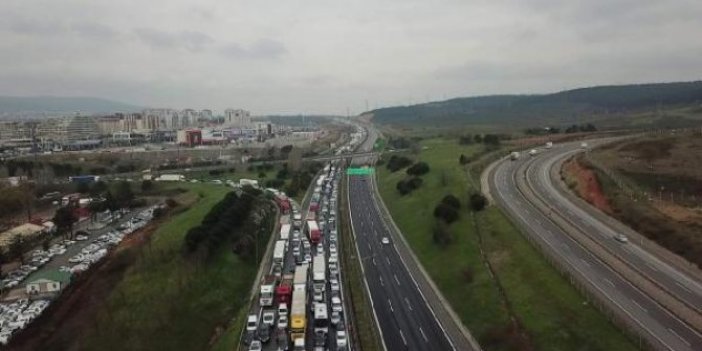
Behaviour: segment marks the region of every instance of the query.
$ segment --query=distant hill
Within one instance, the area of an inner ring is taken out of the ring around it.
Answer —
[[[551,94],[531,95],[501,95],[457,98],[444,101],[406,106],[383,108],[371,111],[374,122],[385,124],[410,124],[428,125],[447,124],[478,124],[501,125],[508,124],[518,127],[539,124],[566,124],[578,121],[620,117],[633,113],[664,107],[699,105],[702,101],[702,81],[689,82],[632,85],[604,86],[569,90]]]
[[[94,114],[116,112],[127,112],[140,111],[142,107],[105,99],[90,97],[66,97],[46,96],[24,97],[0,96],[0,116],[8,116],[15,115],[24,116],[39,115],[73,114],[78,112],[82,114]]]

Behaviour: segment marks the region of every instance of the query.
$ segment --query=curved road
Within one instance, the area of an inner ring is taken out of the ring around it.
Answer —
[[[515,161],[503,160],[496,164],[488,175],[490,193],[499,205],[524,229],[531,240],[579,280],[615,314],[633,328],[655,348],[665,350],[702,350],[702,336],[626,279],[556,224],[555,218],[566,221],[604,246],[620,259],[639,269],[641,273],[688,305],[693,310],[702,306],[700,283],[643,250],[634,243],[622,244],[613,239],[615,231],[565,198],[554,185],[551,173],[552,167],[561,159],[579,151],[579,143],[570,143],[555,146],[552,150],[545,150],[535,157],[528,157]]]

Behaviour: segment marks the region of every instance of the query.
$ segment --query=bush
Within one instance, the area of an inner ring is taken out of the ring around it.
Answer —
[[[427,163],[423,162],[417,162],[409,168],[407,169],[406,173],[409,175],[421,176],[429,172],[430,169]]]
[[[451,194],[449,194],[444,197],[441,201],[442,203],[447,205],[457,210],[459,210],[461,206],[460,200],[455,196]]]
[[[412,160],[406,157],[393,155],[388,161],[387,165],[387,169],[391,171],[391,172],[395,172],[401,169],[409,166],[412,164]]]
[[[469,200],[471,207],[471,208],[474,212],[478,212],[484,209],[487,204],[487,200],[482,194],[478,193],[474,193],[470,195]]]
[[[459,139],[459,144],[462,145],[469,145],[474,143],[473,137],[470,135],[466,135],[464,136],[460,136]]]
[[[446,223],[440,220],[437,220],[435,225],[433,229],[433,239],[435,243],[440,245],[445,246],[451,243],[452,239],[450,232]]]
[[[418,188],[423,184],[423,180],[421,178],[417,177],[412,177],[412,178],[399,181],[396,186],[396,188],[400,193],[401,195],[405,195]]]
[[[459,214],[457,210],[449,205],[442,202],[437,205],[434,210],[434,216],[442,220],[447,224],[450,224],[454,222],[459,218]]]
[[[459,162],[462,166],[463,165],[470,163],[471,161],[470,157],[466,156],[463,154],[461,154],[459,158]]]

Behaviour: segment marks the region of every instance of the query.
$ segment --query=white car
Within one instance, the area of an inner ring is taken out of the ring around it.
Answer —
[[[75,240],[79,241],[83,241],[88,240],[88,237],[84,235],[77,235],[75,238]]]
[[[346,331],[342,330],[338,330],[336,334],[336,341],[337,347],[338,349],[342,349],[346,347],[347,345],[347,340]]]
[[[332,311],[342,312],[343,309],[341,303],[341,299],[338,297],[332,297],[331,301],[332,307]]]
[[[340,285],[337,279],[336,280],[335,278],[330,280],[330,289],[333,291],[339,291],[340,289]]]
[[[338,273],[338,268],[336,263],[330,263],[329,266],[329,271],[330,275],[336,276]]]
[[[255,332],[257,330],[258,326],[258,319],[257,315],[252,315],[254,314],[250,315],[249,314],[247,321],[246,330],[249,331]]]
[[[335,244],[331,244],[330,247],[330,254],[337,254],[337,248]]]
[[[288,320],[287,315],[283,314],[282,313],[279,317],[278,321],[277,326],[279,329],[286,329],[288,326]]]
[[[628,242],[628,238],[625,235],[621,234],[616,234],[614,237],[616,240],[622,243],[626,243]]]
[[[322,302],[323,300],[323,293],[320,289],[320,291],[314,291],[313,296],[314,301],[318,302]]]
[[[330,319],[332,324],[335,326],[341,321],[341,313],[338,311],[332,311],[331,317]]]
[[[383,237],[381,241],[384,244],[390,244],[390,241],[388,237]]]
[[[288,308],[286,303],[280,303],[278,307],[278,313],[279,315],[283,315],[287,316],[288,312]]]

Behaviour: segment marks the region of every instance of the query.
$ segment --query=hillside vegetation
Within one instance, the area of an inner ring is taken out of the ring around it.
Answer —
[[[501,95],[458,98],[436,102],[406,106],[383,108],[372,111],[374,122],[384,124],[432,125],[437,123],[454,124],[463,124],[467,123],[495,125],[509,123],[519,127],[534,125],[539,123],[546,124],[565,125],[585,121],[622,119],[621,124],[633,124],[628,119],[641,112],[686,106],[690,108],[681,113],[670,116],[657,115],[658,119],[648,121],[647,126],[663,122],[659,119],[666,117],[680,119],[675,122],[683,126],[702,122],[695,120],[702,117],[702,112],[699,105],[702,100],[702,81],[690,82],[590,87],[540,95]]]

